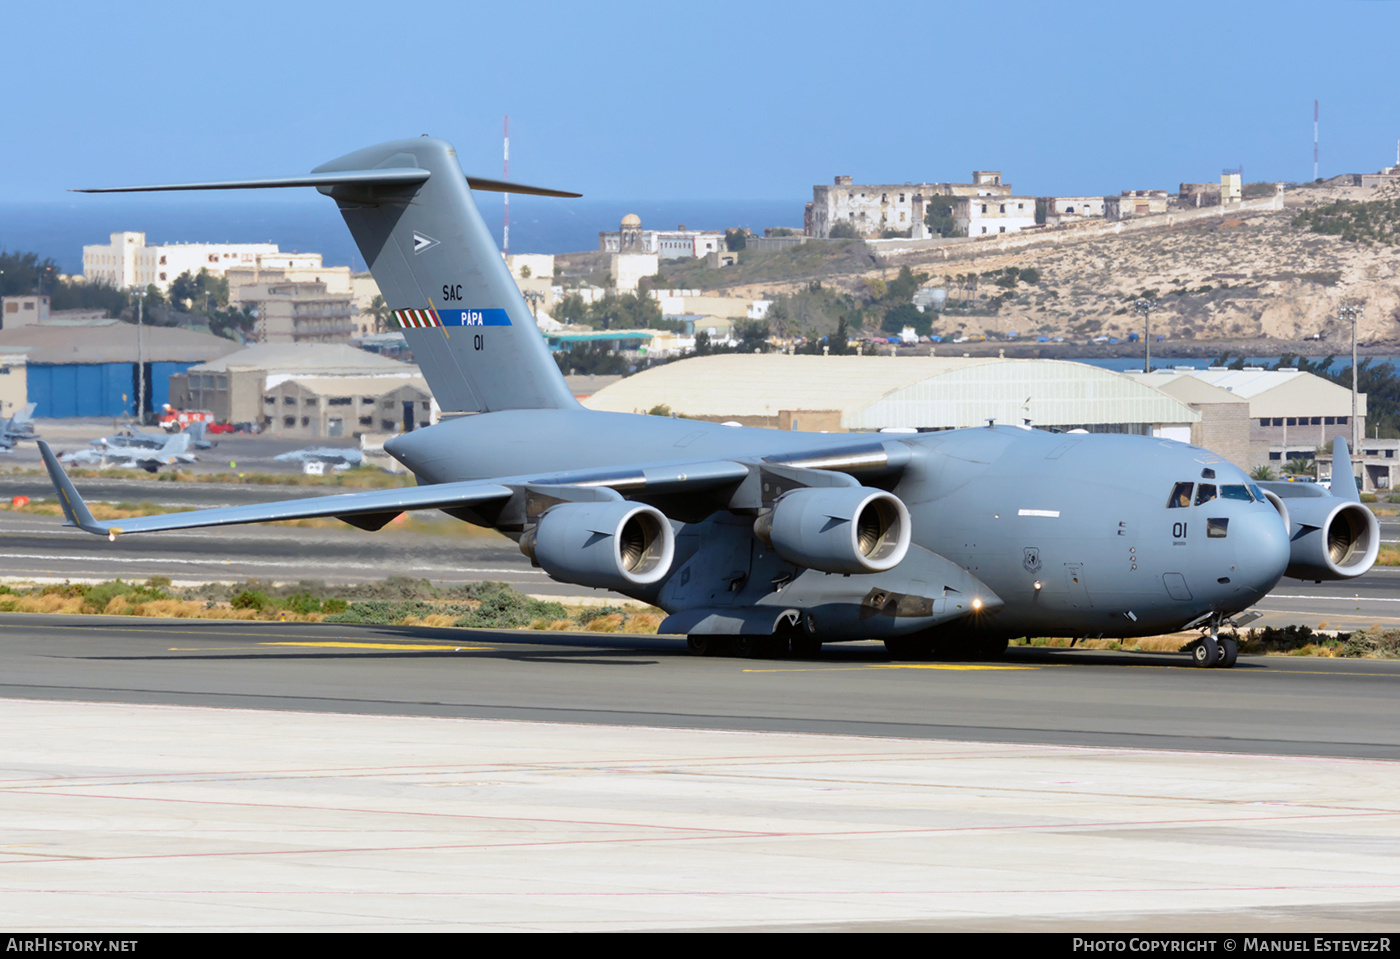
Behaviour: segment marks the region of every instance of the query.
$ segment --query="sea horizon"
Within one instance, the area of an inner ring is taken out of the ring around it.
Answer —
[[[150,245],[184,243],[276,243],[282,251],[321,253],[326,266],[350,266],[356,273],[368,269],[333,203],[318,197],[276,198],[244,196],[244,202],[165,194],[155,195],[72,196],[50,201],[0,201],[0,252],[34,252],[42,259],[51,257],[65,274],[82,273],[82,246],[107,244],[112,233],[128,231],[144,232]],[[765,227],[801,228],[804,200],[576,200],[515,196],[511,197],[510,252],[557,254],[597,250],[599,231],[616,231],[624,214],[636,213],[645,229],[674,229],[682,224],[691,229],[716,230],[743,226],[760,235]],[[474,193],[480,211],[499,249],[502,243],[503,209],[502,194]]]

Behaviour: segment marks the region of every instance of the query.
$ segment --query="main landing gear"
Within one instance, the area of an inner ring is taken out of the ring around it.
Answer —
[[[1238,654],[1238,644],[1233,638],[1220,636],[1219,632],[1223,617],[1218,614],[1212,616],[1207,626],[1208,631],[1200,640],[1193,644],[1190,650],[1193,666],[1200,668],[1231,668],[1235,665]]]
[[[687,648],[692,654],[702,656],[725,656],[762,659],[790,657],[802,659],[817,658],[820,654],[822,642],[804,635],[779,635],[692,635],[687,637]]]

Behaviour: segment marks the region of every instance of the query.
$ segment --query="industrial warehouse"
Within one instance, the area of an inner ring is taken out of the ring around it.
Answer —
[[[1037,359],[730,354],[686,360],[657,367],[610,384],[584,400],[591,409],[619,412],[665,411],[696,419],[799,431],[941,430],[998,424],[1158,436],[1207,447],[1247,470],[1292,456],[1312,459],[1314,449],[1337,435],[1350,436],[1351,392],[1307,372],[1209,369],[1122,374],[1079,362]],[[1365,396],[1360,396],[1358,429],[1364,430]],[[1281,431],[1293,429],[1287,448]]]

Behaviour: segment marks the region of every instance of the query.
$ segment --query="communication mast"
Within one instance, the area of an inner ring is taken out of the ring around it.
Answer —
[[[502,251],[504,256],[509,254],[509,192],[503,194],[504,200],[504,218]],[[509,183],[509,173],[508,169],[509,157],[509,146],[508,115],[504,117],[504,132],[503,179]]]
[[[1318,124],[1319,108],[1317,99],[1314,102],[1314,161],[1313,180],[1315,181],[1319,178],[1318,167]]]

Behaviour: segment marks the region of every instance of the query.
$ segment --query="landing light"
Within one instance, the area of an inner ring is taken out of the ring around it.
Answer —
[[[1042,583],[1039,581],[1035,581],[1033,585],[1034,590],[1039,591],[1042,589]]]
[[[974,598],[972,602],[972,608],[975,610],[980,610],[982,607],[982,600],[979,598]]]

